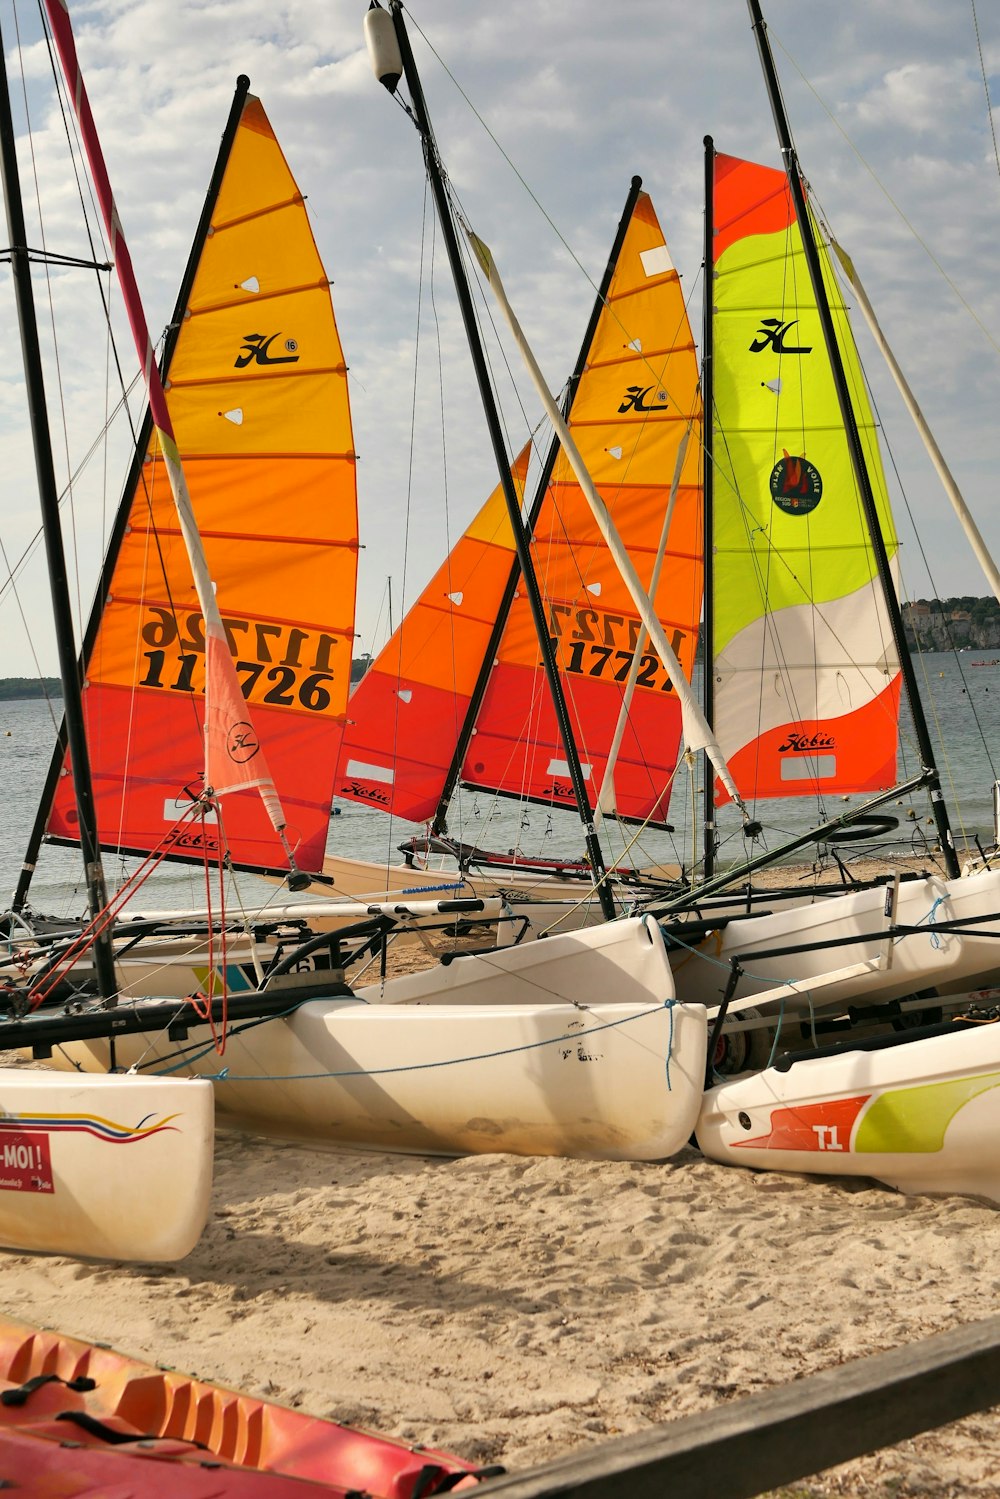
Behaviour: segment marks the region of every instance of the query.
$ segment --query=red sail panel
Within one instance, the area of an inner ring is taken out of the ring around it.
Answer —
[[[689,679],[692,670],[702,596],[701,410],[697,360],[681,287],[648,195],[638,196],[568,421],[575,440],[645,587],[650,586],[681,444],[688,435],[654,607]],[[639,616],[564,455],[560,454],[533,533],[532,551],[592,806],[602,783],[641,626]],[[522,588],[513,606],[461,777],[469,785],[558,806],[575,806],[563,747],[547,690],[528,602]],[[664,822],[681,736],[681,712],[668,674],[650,647],[643,654],[614,773],[614,805],[621,818]]]
[[[287,833],[301,868],[323,867],[336,749],[345,716],[353,640],[357,561],[355,458],[344,361],[325,274],[299,192],[258,99],[247,98],[200,255],[166,381],[169,410],[231,653],[287,816]],[[205,629],[161,454],[154,437],[142,467],[97,637],[88,660],[84,700],[102,846],[146,852],[169,838],[178,854],[214,853],[222,843],[238,865],[284,868],[283,851],[256,791],[238,791],[224,800],[224,839],[217,824],[170,834],[192,788],[200,789],[203,763]],[[50,837],[75,838],[77,817],[67,770],[58,788],[48,826]]]
[[[335,783],[336,793],[416,822],[432,819],[436,812],[515,558],[514,541],[502,488],[498,486],[371,666],[351,697]],[[531,447],[527,443],[511,470],[519,497],[523,492]]]

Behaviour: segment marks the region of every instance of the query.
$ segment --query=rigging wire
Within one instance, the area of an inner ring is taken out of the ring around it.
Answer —
[[[929,260],[982,333],[995,352],[1000,353],[1000,343],[991,333],[929,246],[883,183],[875,171],[848,134],[837,115],[828,105],[794,58],[774,34],[770,33],[802,81],[843,138],[846,144],[905,226],[926,254]]]
[[[403,639],[407,614],[406,596],[410,530],[412,512],[414,481],[415,435],[416,431],[422,319],[425,282],[425,258],[427,249],[429,184],[425,174],[423,198],[420,255],[418,267],[418,288],[411,396],[410,434],[408,452],[403,539],[403,553],[399,635],[400,648],[396,655],[396,688],[393,707],[393,745],[394,757],[398,745],[401,699],[400,695]],[[385,866],[387,871],[392,863],[395,814],[390,805],[387,819]],[[399,100],[407,114],[411,111]]]
[[[1000,154],[994,122],[987,75],[984,60],[975,0],[971,0],[972,15],[982,79],[983,83],[995,159],[997,165],[998,175],[1000,175]]]

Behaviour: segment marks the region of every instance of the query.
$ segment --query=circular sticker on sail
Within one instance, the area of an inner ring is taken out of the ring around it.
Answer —
[[[226,745],[227,754],[234,763],[245,763],[254,757],[261,748],[250,722],[236,722],[229,728]]]
[[[784,513],[791,515],[807,515],[818,506],[823,492],[822,479],[817,469],[803,457],[790,455],[786,452],[773,469],[770,476],[769,485],[774,502]]]

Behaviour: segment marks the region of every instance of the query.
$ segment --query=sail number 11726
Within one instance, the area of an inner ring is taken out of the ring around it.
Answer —
[[[270,622],[227,617],[222,620],[244,698],[250,702],[322,713],[331,707],[335,654],[344,648],[344,640],[328,633]],[[137,686],[198,694],[204,694],[205,635],[203,617],[198,611],[177,615],[163,606],[147,606],[141,637],[150,648],[142,654],[147,667]]]

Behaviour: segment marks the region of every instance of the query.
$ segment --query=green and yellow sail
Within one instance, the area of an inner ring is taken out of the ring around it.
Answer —
[[[723,155],[715,156],[712,302],[714,329],[714,721],[717,737],[744,799],[877,791],[895,784],[900,672],[839,409],[790,191],[784,173]],[[819,243],[823,274],[887,551],[894,564],[898,550],[873,421],[853,337],[825,247]]]

